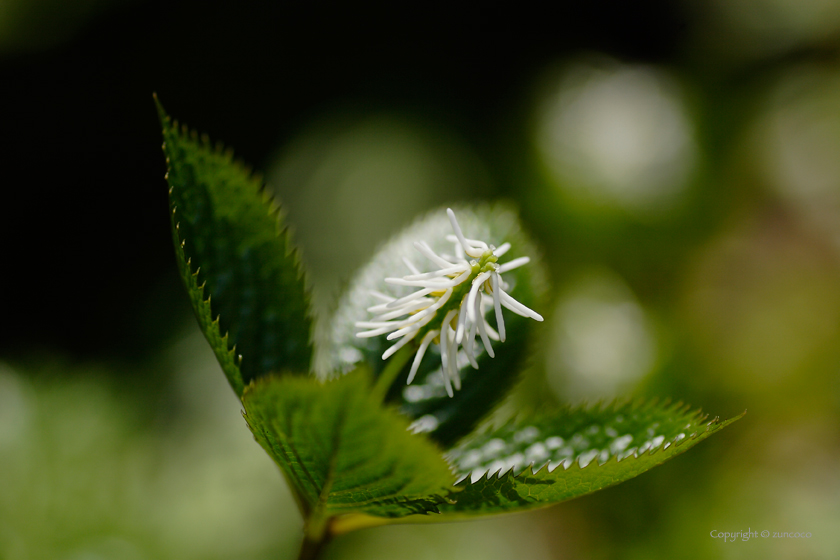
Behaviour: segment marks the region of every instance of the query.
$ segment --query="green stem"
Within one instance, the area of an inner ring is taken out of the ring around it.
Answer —
[[[329,533],[323,533],[319,536],[310,535],[307,531],[304,531],[304,537],[298,557],[298,560],[316,560],[319,556],[323,548],[329,540]]]
[[[409,343],[394,354],[379,376],[372,390],[373,395],[378,401],[383,401],[396,378],[416,350],[413,344]]]
[[[327,523],[327,519],[323,512],[325,501],[331,486],[331,480],[324,487],[320,501],[309,514],[304,524],[304,537],[299,554],[298,560],[314,560],[318,558],[324,546],[330,539],[333,533]],[[413,344],[408,344],[393,355],[379,376],[372,390],[373,396],[379,401],[383,401],[397,377],[416,349]],[[370,523],[364,523],[360,526],[365,526]]]

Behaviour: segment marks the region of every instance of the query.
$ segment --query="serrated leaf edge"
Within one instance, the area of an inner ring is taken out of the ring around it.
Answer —
[[[545,474],[553,474],[561,465],[566,472],[576,467],[579,470],[603,467],[607,464],[639,459],[644,455],[652,456],[661,451],[667,450],[672,445],[680,447],[705,435],[718,430],[742,418],[746,412],[722,422],[718,416],[706,423],[704,430],[697,429],[687,436],[678,435],[668,441],[664,441],[655,447],[645,449],[640,454],[636,448],[630,448],[634,451],[622,458],[614,454],[607,461],[601,462],[596,461],[597,455],[585,465],[580,465],[579,456],[567,466],[563,466],[564,460],[551,470],[549,462],[542,464],[534,471],[535,462],[521,467],[519,472],[516,468],[509,468],[503,472],[499,470],[492,473],[488,472],[473,483],[469,474],[461,478],[453,486],[462,489],[485,480],[489,481],[494,477],[498,480],[528,476],[535,476],[545,470]],[[698,424],[702,424],[708,416],[698,410],[694,413],[699,416]]]
[[[659,399],[659,397],[643,398],[622,397],[608,401],[600,400],[593,403],[584,402],[575,404],[564,404],[550,408],[518,411],[508,416],[491,418],[480,425],[471,433],[461,439],[449,449],[454,449],[471,438],[482,435],[511,426],[530,423],[536,417],[549,414],[554,416],[572,412],[583,411],[596,413],[611,412],[616,412],[627,407],[627,412],[634,412],[656,408],[659,404],[659,410],[666,413],[686,415],[689,422],[701,423],[709,416],[698,409],[691,413],[692,406],[681,401],[674,401],[670,398]]]
[[[156,94],[152,94],[163,126],[164,138],[168,129],[197,142],[201,145],[210,149],[243,174],[248,182],[255,185],[268,216],[274,219],[276,226],[276,236],[283,239],[285,247],[284,257],[291,256],[297,280],[304,280],[304,295],[307,301],[311,301],[312,288],[304,269],[301,251],[292,242],[293,229],[283,220],[284,212],[282,206],[275,196],[269,191],[261,173],[255,173],[252,167],[234,156],[233,147],[226,147],[222,141],[212,143],[208,133],[200,133],[175,119],[165,111]],[[168,183],[171,164],[164,140],[161,147],[164,152],[167,168],[164,178],[169,185],[168,193],[171,213],[171,223],[177,238],[176,248],[187,269],[192,285],[186,288],[197,290],[200,303],[204,306],[212,328],[226,349],[237,370],[235,375],[225,372],[236,394],[241,398],[245,388],[239,369],[244,357],[236,352],[236,345],[229,346],[229,330],[221,335],[220,324],[220,314],[213,315],[211,300],[212,294],[207,294],[207,298],[203,298],[206,280],[199,285],[200,266],[193,271],[191,264],[191,257],[187,257],[185,246],[187,239],[180,235],[180,223],[177,219],[177,206],[171,203],[175,187]],[[315,336],[317,319],[312,312],[311,306],[307,305],[306,315],[311,321],[312,326],[308,335],[308,342],[314,353],[316,343]],[[314,363],[314,355],[310,362]]]

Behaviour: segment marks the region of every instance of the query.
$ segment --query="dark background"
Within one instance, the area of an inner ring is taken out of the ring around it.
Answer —
[[[501,148],[498,140],[532,74],[546,63],[577,52],[601,51],[631,62],[675,63],[688,25],[687,11],[675,2],[586,2],[547,7],[464,8],[450,5],[376,8],[361,6],[326,7],[308,3],[254,2],[132,2],[98,6],[72,19],[59,6],[43,2],[21,19],[17,43],[0,52],[0,104],[4,109],[0,131],[6,199],[0,229],[5,248],[4,301],[0,354],[19,357],[38,351],[57,352],[75,359],[138,360],[171,337],[187,307],[178,283],[170,243],[161,141],[151,95],[156,91],[170,115],[232,146],[243,160],[260,169],[276,145],[281,144],[315,114],[337,100],[350,100],[359,108],[406,107],[448,122],[490,162]]]
[[[380,528],[337,539],[327,551],[330,558],[393,558],[398,546],[410,557],[513,558],[686,558],[837,559],[840,555],[837,464],[840,459],[840,136],[840,1],[710,0],[565,2],[553,6],[420,4],[384,7],[280,2],[93,0],[6,0],[0,7],[0,160],[2,167],[0,302],[0,556],[7,558],[275,558],[295,553],[301,522],[280,476],[244,428],[237,403],[196,327],[175,264],[169,224],[164,160],[152,92],[156,92],[169,114],[235,149],[237,156],[277,182],[314,277],[341,270],[332,290],[412,213],[374,231],[378,216],[362,216],[366,199],[350,209],[319,207],[319,195],[298,196],[293,166],[299,153],[316,160],[311,169],[344,162],[329,190],[355,171],[353,144],[371,140],[361,154],[378,165],[406,146],[434,147],[409,162],[441,163],[432,178],[459,176],[422,200],[425,209],[460,200],[506,199],[518,207],[524,224],[546,256],[552,294],[559,303],[590,298],[590,313],[564,334],[565,307],[546,304],[545,343],[519,398],[577,401],[561,349],[593,318],[628,363],[639,339],[624,334],[628,310],[634,337],[646,333],[656,352],[616,394],[679,399],[725,418],[749,411],[746,417],[685,455],[622,485],[539,512],[462,524]],[[678,205],[656,215],[574,202],[574,178],[551,176],[532,135],[536,89],[558,68],[599,66],[606,58],[609,72],[677,82],[676,103],[684,112],[696,162]],[[709,532],[747,530],[810,531],[812,539],[722,543]],[[349,247],[352,227],[370,229],[361,249]],[[300,189],[319,185],[304,169]],[[440,162],[452,145],[454,167]],[[615,349],[595,344],[595,358]],[[343,212],[359,219],[337,223]]]

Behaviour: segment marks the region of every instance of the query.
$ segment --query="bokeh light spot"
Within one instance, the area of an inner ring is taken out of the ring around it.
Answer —
[[[607,272],[589,273],[575,282],[558,304],[553,321],[552,340],[547,360],[548,381],[561,398],[593,399],[614,397],[653,368],[657,355],[657,343],[651,323],[644,310],[635,299],[629,289],[620,279]]]
[[[836,257],[824,240],[807,235],[792,222],[770,214],[718,238],[701,254],[691,272],[683,309],[694,343],[710,366],[707,382],[716,388],[760,393],[809,382],[805,372],[836,345],[840,320],[840,295],[837,289],[840,278]]]
[[[538,152],[557,188],[573,201],[586,206],[617,208],[637,214],[648,214],[672,208],[685,190],[696,162],[696,145],[693,138],[693,129],[676,82],[662,71],[648,67],[621,65],[608,59],[596,63],[579,63],[567,68],[545,96],[538,110],[535,139]]]
[[[835,68],[801,67],[788,72],[780,78],[770,95],[764,112],[753,127],[750,136],[750,147],[760,180],[803,214],[804,222],[821,228],[822,233],[829,233],[840,246],[840,134],[840,71]]]

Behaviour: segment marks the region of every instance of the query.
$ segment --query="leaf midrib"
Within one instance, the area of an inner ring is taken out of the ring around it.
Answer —
[[[294,441],[292,435],[294,431],[294,424],[293,409],[289,406],[286,410],[287,417],[286,420],[289,432],[286,436],[288,443],[284,447],[288,447],[288,452],[293,456],[308,481],[312,485],[313,489],[317,489],[318,485],[292,442]],[[290,465],[290,470],[295,478],[300,480],[300,476],[296,472],[297,469],[295,469]],[[299,484],[298,487],[303,489],[303,484]]]
[[[330,458],[323,485],[319,495],[318,500],[310,518],[310,526],[320,534],[324,529],[328,518],[327,514],[330,494],[335,478],[339,449],[341,442],[341,430],[347,415],[347,402],[340,399],[340,405],[333,428],[332,447]],[[307,476],[311,477],[307,471]]]

